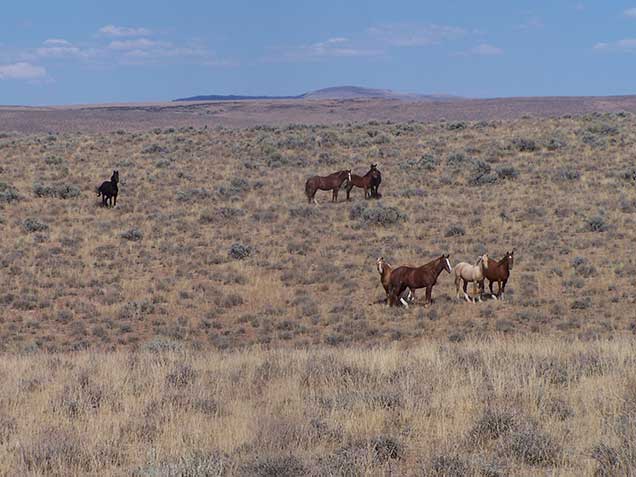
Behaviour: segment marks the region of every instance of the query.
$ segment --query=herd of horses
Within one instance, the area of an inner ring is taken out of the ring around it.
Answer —
[[[315,197],[317,191],[321,190],[325,191],[332,190],[332,202],[336,202],[339,190],[344,187],[346,191],[346,198],[350,201],[350,193],[354,186],[364,190],[365,199],[380,197],[378,190],[380,184],[382,180],[381,172],[377,169],[377,164],[372,164],[368,172],[363,176],[352,174],[351,169],[336,172],[327,176],[313,176],[306,181],[305,188],[305,192],[309,203],[313,202],[318,203]]]
[[[450,255],[443,255],[419,267],[402,266],[394,268],[381,257],[377,259],[376,264],[380,279],[387,296],[386,301],[389,306],[394,306],[400,303],[406,307],[414,300],[413,289],[426,288],[426,304],[432,303],[432,288],[437,282],[439,276],[444,270],[455,275],[456,298],[461,299],[462,295],[459,289],[463,290],[463,298],[469,302],[481,301],[481,297],[485,294],[484,282],[487,278],[491,297],[504,300],[505,288],[514,264],[514,250],[507,252],[501,260],[490,259],[487,254],[482,255],[474,265],[464,262],[458,263],[453,269],[450,262]],[[473,297],[469,296],[467,288],[468,283],[473,283]],[[494,282],[499,286],[495,295],[493,288]]]
[[[484,280],[489,280],[490,297],[504,300],[505,289],[514,261],[514,250],[506,253],[500,261],[490,259],[486,253],[479,258],[475,264],[460,262],[452,269],[449,255],[443,255],[419,267],[404,266],[393,268],[382,257],[378,258],[376,264],[386,295],[386,301],[389,306],[403,305],[408,307],[408,303],[414,300],[413,290],[426,288],[426,304],[432,303],[432,288],[437,282],[439,276],[444,270],[455,275],[456,298],[462,299],[461,288],[464,299],[469,302],[481,301],[481,297],[485,294]],[[354,186],[364,189],[364,199],[381,198],[378,189],[383,177],[375,164],[371,164],[369,171],[363,176],[352,174],[351,169],[339,171],[327,176],[312,176],[305,183],[305,193],[309,203],[318,203],[315,197],[318,190],[332,191],[332,202],[337,202],[338,192],[342,187],[346,190],[347,200],[350,200],[350,193]],[[473,298],[468,294],[467,285],[473,283]],[[495,281],[498,285],[497,294],[492,290]]]
[[[450,261],[450,255],[443,255],[419,267],[402,266],[394,268],[381,257],[377,259],[377,267],[386,295],[386,301],[389,306],[403,305],[408,307],[408,303],[414,300],[414,290],[426,288],[426,304],[432,303],[432,288],[437,282],[439,276],[444,270],[455,275],[456,298],[461,298],[460,287],[466,301],[473,302],[480,300],[484,293],[484,285],[486,278],[489,282],[490,296],[503,300],[506,286],[514,261],[514,250],[506,253],[500,261],[490,259],[487,254],[480,256],[474,265],[466,262],[459,262],[453,270]],[[325,176],[314,176],[308,179],[305,186],[305,192],[309,203],[317,203],[315,196],[318,190],[332,190],[332,201],[337,201],[338,191],[344,187],[349,201],[352,187],[363,188],[365,199],[380,198],[379,187],[383,178],[376,164],[371,164],[369,171],[363,176],[352,174],[350,169],[341,171]],[[116,206],[118,193],[119,171],[114,170],[110,180],[103,182],[97,189],[97,195],[102,197],[102,206]],[[468,283],[473,283],[473,293],[475,297],[471,298],[467,290]],[[492,289],[495,281],[498,285],[497,295]],[[474,289],[478,286],[479,290],[477,295]]]

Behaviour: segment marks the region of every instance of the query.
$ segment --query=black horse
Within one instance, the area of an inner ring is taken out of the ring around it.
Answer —
[[[110,181],[106,181],[102,183],[97,190],[97,195],[102,197],[102,206],[107,207],[110,201],[110,206],[116,206],[116,202],[118,193],[119,171],[115,170],[112,175]]]
[[[371,175],[371,180],[370,197],[378,199],[382,196],[377,192],[382,180],[381,172],[377,168],[377,164],[372,165],[373,171]]]

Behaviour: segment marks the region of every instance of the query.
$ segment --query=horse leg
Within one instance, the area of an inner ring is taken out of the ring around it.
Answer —
[[[490,294],[493,298],[497,299],[497,297],[494,293],[493,288],[493,280],[490,280],[489,278],[489,284]]]
[[[432,304],[432,286],[427,286],[426,289],[426,299],[425,303],[430,304]]]
[[[349,201],[350,201],[350,194],[352,187],[351,185],[350,185],[346,187],[346,200]]]
[[[388,306],[394,306],[396,301],[395,294],[395,287],[394,285],[390,285],[387,294],[387,302]]]
[[[501,299],[503,302],[505,292],[505,288],[507,281],[507,279],[505,279],[502,281],[501,288]]]
[[[455,277],[456,295],[456,299],[460,299],[460,294],[459,289],[460,291],[460,285],[461,279],[457,274]]]
[[[337,202],[338,190],[338,188],[334,188],[332,194],[332,202]]]
[[[479,280],[475,280],[473,283],[473,293],[475,296],[473,300],[473,302],[479,301],[480,302],[482,301],[481,296],[482,288],[481,290],[481,285]]]
[[[463,287],[464,297],[468,302],[472,302],[472,300],[468,294],[467,292],[468,280],[464,279],[463,280]]]
[[[114,199],[114,203],[113,206],[116,206],[117,194],[114,194],[113,199]]]

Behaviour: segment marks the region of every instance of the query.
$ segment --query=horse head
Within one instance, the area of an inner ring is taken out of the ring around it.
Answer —
[[[506,252],[506,254],[505,258],[506,258],[508,263],[509,269],[512,269],[513,268],[514,260],[514,248],[512,251]]]
[[[377,269],[380,274],[383,274],[384,268],[384,263],[385,265],[384,259],[383,257],[379,257],[376,261],[376,263]]]
[[[352,180],[351,173],[351,169],[349,169],[345,171],[347,175],[347,179],[350,183]]]
[[[450,255],[448,253],[447,255],[443,255],[439,258],[443,260],[444,268],[449,274],[453,271],[452,270],[451,264],[449,259]]]
[[[111,182],[117,184],[119,181],[119,174],[118,170],[114,170],[112,175],[111,178]]]
[[[483,269],[487,269],[488,268],[489,258],[487,254],[485,254],[481,256],[479,260],[481,261],[482,267]]]

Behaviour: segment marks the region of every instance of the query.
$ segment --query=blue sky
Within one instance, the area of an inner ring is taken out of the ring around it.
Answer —
[[[472,97],[636,94],[636,2],[559,0],[549,1],[433,1],[413,0],[375,1],[296,1],[110,0],[22,1],[3,4],[0,20],[0,104],[59,104],[165,100],[199,94],[253,94],[288,95],[335,85],[356,85],[422,93],[446,93]]]

